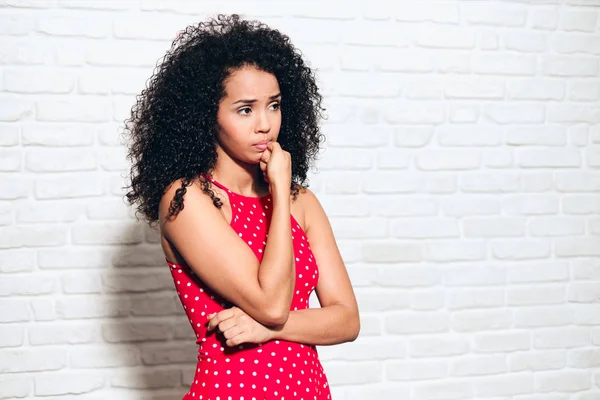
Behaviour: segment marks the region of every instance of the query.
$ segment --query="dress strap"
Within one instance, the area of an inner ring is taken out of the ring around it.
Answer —
[[[215,180],[209,175],[205,173],[200,174],[218,187],[226,191],[229,195],[233,194],[233,192],[223,185]]]

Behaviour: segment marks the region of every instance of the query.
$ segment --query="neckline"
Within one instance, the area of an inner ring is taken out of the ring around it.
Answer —
[[[209,175],[205,173],[201,174],[212,183],[224,190],[228,193],[241,198],[256,200],[261,200],[270,197],[271,195],[270,193],[266,195],[262,196],[246,196],[232,191],[224,185],[217,181]]]

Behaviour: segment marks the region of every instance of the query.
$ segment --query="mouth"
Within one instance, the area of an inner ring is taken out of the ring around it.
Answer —
[[[264,140],[253,144],[254,145],[252,146],[261,151],[263,151],[267,149],[267,145],[272,141],[270,140]]]

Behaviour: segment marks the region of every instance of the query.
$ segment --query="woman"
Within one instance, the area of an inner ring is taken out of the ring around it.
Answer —
[[[322,136],[317,125],[323,108],[313,74],[286,36],[260,23],[245,21],[235,15],[223,16],[188,28],[178,37],[135,104],[126,130],[130,134],[131,184],[127,198],[150,223],[160,225],[162,247],[180,299],[197,338],[199,359],[191,388],[183,399],[223,400],[228,399],[330,399],[330,391],[315,346],[353,341],[359,333],[359,319],[355,296],[326,215],[314,194],[304,186],[308,169],[317,154]],[[314,289],[323,307],[309,310],[308,299]]]

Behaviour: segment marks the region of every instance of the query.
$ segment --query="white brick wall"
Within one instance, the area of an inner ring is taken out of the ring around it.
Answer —
[[[328,211],[359,300],[363,327],[355,343],[320,349],[336,400],[388,399],[393,400],[600,400],[600,166],[600,0],[412,1],[395,0],[335,1],[0,0],[0,399],[177,399],[192,379],[195,350],[192,334],[175,296],[155,233],[136,221],[123,202],[123,175],[127,168],[118,133],[132,103],[177,31],[216,12],[236,12],[259,18],[289,34],[318,72],[329,116],[323,128],[329,141],[311,185]]]

